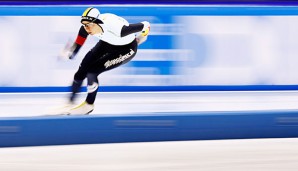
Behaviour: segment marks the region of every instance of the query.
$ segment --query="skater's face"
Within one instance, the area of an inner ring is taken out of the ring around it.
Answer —
[[[97,24],[91,22],[85,21],[83,21],[82,24],[83,25],[85,29],[88,34],[92,35],[100,33],[102,33],[102,31],[101,27]]]

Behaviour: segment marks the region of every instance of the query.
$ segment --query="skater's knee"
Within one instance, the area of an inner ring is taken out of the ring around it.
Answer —
[[[94,73],[88,73],[87,75],[88,85],[90,85],[94,83],[98,83],[98,77],[97,79],[98,74]]]
[[[79,72],[76,72],[74,76],[74,80],[84,80],[86,78],[86,74],[82,73],[78,71]]]
[[[98,86],[98,81],[97,76],[99,75],[92,73],[88,73],[87,76],[87,81],[88,85],[87,87],[88,93],[92,93],[98,90],[99,84]]]

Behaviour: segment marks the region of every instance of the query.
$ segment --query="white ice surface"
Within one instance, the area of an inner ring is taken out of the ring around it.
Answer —
[[[231,140],[209,141],[154,142],[146,143],[132,143],[85,145],[55,146],[39,147],[4,148],[0,150],[0,170],[3,171],[297,171],[298,165],[298,139],[254,139],[250,140]]]
[[[200,92],[121,92],[110,93],[108,92],[99,92],[97,98],[95,105],[95,109],[92,113],[92,115],[103,114],[138,114],[154,112],[182,112],[205,111],[236,111],[259,110],[294,110],[298,109],[298,91],[213,91],[204,91]],[[36,116],[44,114],[58,107],[64,106],[66,103],[68,94],[62,93],[27,93],[17,94],[7,93],[9,94],[2,93],[0,96],[0,117],[31,116]],[[84,101],[86,94],[82,93],[79,96],[77,103]]]

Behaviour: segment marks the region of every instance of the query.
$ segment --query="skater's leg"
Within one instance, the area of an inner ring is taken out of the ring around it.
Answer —
[[[81,80],[74,80],[72,84],[71,89],[70,102],[73,103],[75,101],[76,95],[80,90],[81,86],[83,81]]]
[[[87,76],[88,71],[90,67],[90,65],[91,67],[96,59],[96,56],[93,49],[87,53],[82,61],[78,70],[75,74],[74,76],[74,80],[72,84],[71,91],[72,92],[70,96],[70,103],[73,103],[76,97],[76,94],[79,92],[82,85],[83,81]]]
[[[71,93],[69,101],[70,99],[70,103],[74,103],[75,99],[77,94],[80,90],[84,79],[81,79],[84,77],[79,77],[78,74],[79,76],[79,71],[75,74],[74,78],[71,88]]]
[[[92,73],[88,73],[87,76],[87,80],[88,84],[87,88],[88,94],[86,100],[87,103],[89,104],[93,104],[95,100],[97,93],[99,85],[97,75],[98,77],[98,74]]]
[[[88,94],[86,100],[87,101],[85,101],[79,105],[72,108],[66,113],[74,115],[79,114],[87,114],[91,113],[94,109],[94,105],[93,104],[95,100],[96,95],[98,88],[98,83],[97,74],[89,73],[87,75],[88,82],[87,91],[88,89]],[[76,80],[73,83],[73,87],[72,87],[74,91],[73,92],[71,97],[73,100],[75,96],[81,86],[82,82],[83,81],[77,82],[75,82]]]
[[[71,115],[78,114],[87,114],[91,113],[94,109],[94,105],[93,104],[95,100],[98,88],[98,80],[97,78],[98,74],[92,73],[88,73],[87,76],[88,85],[87,86],[87,90],[88,92],[87,97],[85,101],[79,105],[69,110],[69,114],[73,114]]]

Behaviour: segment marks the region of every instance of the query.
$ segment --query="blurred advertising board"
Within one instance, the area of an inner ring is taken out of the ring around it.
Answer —
[[[227,86],[244,85],[298,85],[298,79],[298,50],[297,46],[298,34],[298,7],[289,6],[285,7],[277,6],[191,6],[185,5],[177,6],[157,5],[143,6],[139,5],[133,6],[97,5],[102,13],[114,13],[124,17],[131,23],[147,20],[151,23],[151,33],[146,43],[141,45],[137,55],[131,62],[111,71],[98,76],[102,86],[152,86],[223,85]],[[0,6],[0,31],[1,35],[0,48],[0,86],[9,86],[13,87],[24,86],[34,87],[39,86],[69,86],[78,67],[83,57],[98,40],[90,36],[74,61],[57,61],[57,56],[68,40],[76,37],[80,24],[80,15],[87,6]]]

